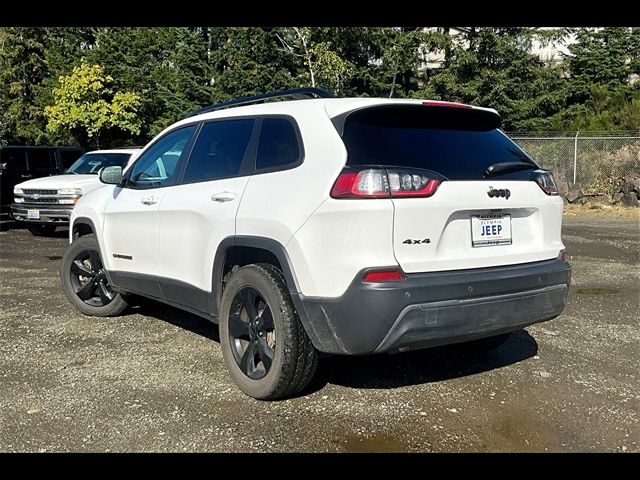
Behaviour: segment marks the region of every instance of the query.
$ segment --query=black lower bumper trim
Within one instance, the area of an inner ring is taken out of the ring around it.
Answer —
[[[556,259],[546,261],[500,267],[419,274],[408,274],[405,281],[367,285],[361,282],[363,272],[359,273],[343,296],[336,299],[300,297],[301,313],[313,327],[309,333],[316,348],[323,352],[339,354],[362,354],[388,352],[454,343],[499,334],[553,318],[561,313],[564,308],[571,275],[569,263]]]
[[[564,308],[568,285],[561,284],[528,291],[463,300],[454,300],[412,305],[403,310],[381,343],[376,349],[375,353],[398,350],[399,351],[461,342],[503,333],[519,329],[531,324],[551,319],[560,314]]]

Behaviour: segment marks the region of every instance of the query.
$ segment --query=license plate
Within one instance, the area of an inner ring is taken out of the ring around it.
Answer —
[[[500,245],[507,245],[512,244],[511,223],[511,214],[486,214],[484,215],[472,215],[471,217],[472,247],[478,247]]]
[[[40,219],[40,214],[39,210],[35,209],[28,209],[27,212],[27,219],[37,220]]]

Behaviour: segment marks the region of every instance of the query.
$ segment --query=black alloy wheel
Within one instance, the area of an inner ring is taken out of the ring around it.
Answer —
[[[276,346],[276,334],[270,306],[257,290],[249,286],[240,289],[233,299],[229,319],[229,338],[232,354],[241,371],[250,379],[257,380],[264,378],[268,373],[272,365]]]
[[[99,307],[108,305],[115,299],[115,292],[109,287],[108,280],[104,271],[98,252],[94,250],[82,250],[76,255],[71,264],[70,273],[70,279],[72,287],[79,299],[90,306]]]

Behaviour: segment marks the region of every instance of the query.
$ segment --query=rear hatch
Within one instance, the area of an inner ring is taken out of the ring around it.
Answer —
[[[492,110],[425,102],[425,104],[399,104],[378,106],[357,110],[349,114],[344,121],[343,138],[348,154],[347,167],[357,170],[382,171],[387,173],[387,185],[394,208],[393,246],[396,259],[406,273],[478,268],[531,262],[555,258],[563,248],[560,236],[562,213],[562,201],[555,193],[555,185],[550,174],[544,171],[521,149],[499,129],[500,117]],[[409,185],[408,190],[393,195],[394,185]],[[418,183],[414,197],[411,191],[411,180]]]

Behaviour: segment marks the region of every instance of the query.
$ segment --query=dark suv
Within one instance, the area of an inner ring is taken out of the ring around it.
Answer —
[[[29,179],[61,174],[69,167],[84,153],[84,149],[76,147],[44,146],[0,146],[0,211],[3,213],[11,211],[9,207],[13,200],[13,189],[15,185]]]

